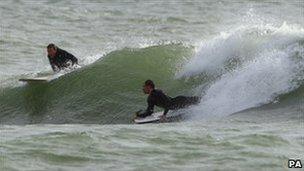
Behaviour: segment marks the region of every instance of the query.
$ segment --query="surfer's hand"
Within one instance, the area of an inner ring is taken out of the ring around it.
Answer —
[[[161,115],[160,117],[160,121],[163,122],[165,122],[167,120],[166,115]]]
[[[140,110],[136,112],[135,115],[135,116],[140,118],[141,117],[146,117],[145,112],[146,111]]]
[[[136,116],[140,115],[140,114],[144,111],[140,110],[136,112],[135,113]]]

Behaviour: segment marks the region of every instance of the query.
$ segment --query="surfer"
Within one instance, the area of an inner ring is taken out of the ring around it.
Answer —
[[[166,114],[167,114],[169,110],[175,110],[179,109],[184,108],[191,105],[198,104],[200,101],[200,97],[193,96],[195,97],[178,96],[174,98],[172,98],[163,93],[161,90],[155,89],[155,86],[152,80],[146,80],[143,87],[143,91],[145,94],[149,94],[147,101],[148,105],[147,109],[144,111],[138,111],[136,114],[137,117],[139,117],[143,118],[148,116],[152,114],[154,109],[154,105],[160,107],[164,109],[164,112],[162,116],[161,115],[161,120],[165,120],[166,118]]]
[[[70,67],[76,64],[78,64],[78,59],[74,56],[68,52],[64,50],[59,48],[54,44],[49,44],[47,47],[48,58],[51,66],[54,72],[60,71],[62,69]]]

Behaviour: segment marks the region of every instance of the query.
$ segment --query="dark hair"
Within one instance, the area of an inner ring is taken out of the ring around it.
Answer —
[[[48,45],[47,48],[48,49],[52,48],[56,50],[57,50],[57,46],[54,44],[52,43]]]
[[[152,80],[146,80],[144,85],[147,86],[151,86],[154,90],[155,86]]]

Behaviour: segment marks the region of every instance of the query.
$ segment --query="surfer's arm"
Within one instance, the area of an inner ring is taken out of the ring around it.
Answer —
[[[152,97],[148,97],[147,104],[148,102],[148,106],[145,112],[147,116],[148,115],[151,115],[153,113],[154,109],[154,105],[155,105],[154,101]]]
[[[147,115],[151,115],[153,113],[154,109],[154,104],[152,103],[148,103],[148,108],[147,106],[146,113]]]
[[[70,53],[66,51],[62,50],[66,59],[70,60],[72,63],[72,65],[77,64],[78,64],[78,60],[75,56]]]
[[[55,73],[58,69],[54,63],[54,62],[48,55],[49,62],[51,66],[51,68],[52,68]]]
[[[152,114],[153,114],[154,106],[155,105],[151,97],[148,97],[147,104],[148,102],[148,106],[147,108],[144,112],[138,111],[136,114],[136,116],[140,117],[144,117],[149,116]]]
[[[72,62],[73,66],[75,64],[78,64],[78,59],[73,55],[69,53],[67,54],[69,54],[69,58]]]

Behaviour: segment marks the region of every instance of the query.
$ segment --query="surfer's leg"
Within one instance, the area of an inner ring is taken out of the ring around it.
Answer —
[[[196,96],[192,97],[180,96],[176,96],[178,97],[173,98],[171,102],[171,109],[178,109],[186,107],[190,105],[198,104],[200,100],[200,98]]]
[[[194,105],[199,103],[201,99],[201,98],[197,96],[192,96],[194,97],[187,97],[187,101],[190,105]]]

